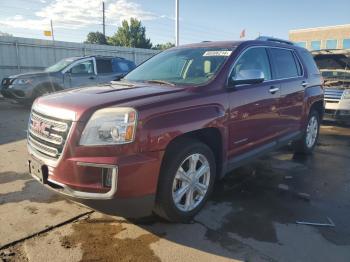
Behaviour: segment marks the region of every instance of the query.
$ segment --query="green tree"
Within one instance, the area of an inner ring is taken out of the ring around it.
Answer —
[[[100,32],[89,32],[86,39],[85,43],[92,44],[97,44],[104,45],[108,44],[107,41],[106,37]]]
[[[142,27],[141,21],[138,20],[134,18],[131,18],[129,23],[127,20],[122,21],[122,26],[118,27],[117,31],[113,36],[108,38],[108,43],[112,45],[119,46],[131,47],[140,48],[151,48],[152,46],[150,39],[146,38],[146,29],[143,25]]]
[[[152,49],[161,50],[165,50],[171,48],[175,46],[175,44],[170,42],[169,42],[162,44],[158,44],[153,47]]]

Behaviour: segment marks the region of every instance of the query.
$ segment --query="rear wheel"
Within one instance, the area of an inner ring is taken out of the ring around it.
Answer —
[[[317,111],[313,110],[310,114],[306,128],[302,137],[300,140],[294,142],[294,145],[296,153],[307,154],[311,154],[316,146],[319,134],[320,123],[320,119],[319,115]]]
[[[198,141],[186,139],[172,146],[167,150],[159,180],[157,196],[156,200],[155,213],[164,218],[170,221],[177,222],[186,222],[193,218],[194,215],[198,213],[205,203],[211,193],[215,179],[215,158],[210,148],[206,145]]]

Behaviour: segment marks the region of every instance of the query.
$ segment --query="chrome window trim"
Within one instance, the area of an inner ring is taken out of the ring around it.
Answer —
[[[285,78],[282,78],[267,80],[262,83],[267,83],[277,81],[295,79],[302,78],[305,76],[305,72],[303,64],[295,51],[295,49],[291,48],[277,47],[273,46],[261,45],[253,45],[255,46],[250,46],[243,50],[242,52],[231,66],[227,78],[226,82],[226,86],[228,86],[229,78],[233,70],[233,69],[239,60],[244,54],[246,52],[251,49],[256,48],[272,48],[289,50],[290,51],[294,53],[297,58],[302,68],[302,70],[303,74],[301,76]],[[271,62],[269,55],[268,57],[271,68],[269,69],[273,70]]]

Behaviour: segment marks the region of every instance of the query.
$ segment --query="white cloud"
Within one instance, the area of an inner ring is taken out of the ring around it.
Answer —
[[[102,0],[55,0],[39,10],[35,12],[35,18],[28,19],[22,16],[18,15],[5,19],[0,20],[0,25],[18,28],[29,29],[35,29],[42,30],[50,27],[50,19],[53,20],[55,27],[74,29],[100,24],[102,19]],[[126,0],[106,0],[106,24],[119,24],[122,20],[131,18],[132,17],[142,20],[142,21],[155,19],[161,17],[150,12],[144,11],[139,4]]]

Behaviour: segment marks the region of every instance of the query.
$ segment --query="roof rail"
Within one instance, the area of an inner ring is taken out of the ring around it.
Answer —
[[[270,41],[280,43],[291,45],[295,45],[294,43],[290,41],[277,38],[266,36],[258,36],[260,37],[256,38],[256,40],[263,41]]]

